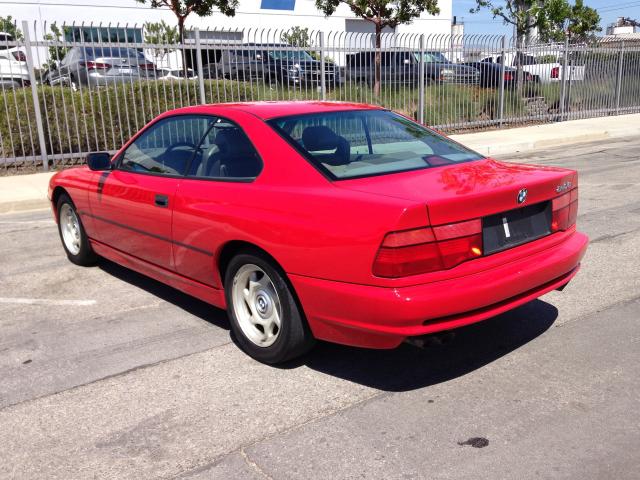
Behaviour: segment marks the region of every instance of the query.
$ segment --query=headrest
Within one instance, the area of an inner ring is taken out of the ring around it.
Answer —
[[[221,130],[216,134],[215,143],[222,153],[241,156],[249,156],[254,154],[254,150],[252,145],[242,131],[236,128],[226,128]]]
[[[306,149],[310,151],[331,150],[337,149],[340,143],[345,140],[328,127],[324,126],[310,126],[305,128],[302,134],[302,141]]]

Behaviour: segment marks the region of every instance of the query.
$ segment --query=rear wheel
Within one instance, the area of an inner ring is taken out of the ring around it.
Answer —
[[[268,256],[258,251],[252,251],[236,255],[230,262],[227,268],[225,278],[225,290],[228,314],[233,332],[240,347],[249,355],[258,361],[270,364],[281,363],[306,353],[314,345],[314,339],[299,308],[283,272]]]
[[[66,194],[61,194],[57,202],[58,222],[58,228],[61,240],[66,253],[70,261],[78,265],[85,266],[94,264],[97,260],[97,256],[93,251],[85,232],[76,209],[71,200]]]

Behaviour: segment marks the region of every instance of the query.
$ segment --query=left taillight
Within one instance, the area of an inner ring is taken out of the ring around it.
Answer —
[[[574,188],[574,189],[552,200],[552,214],[551,231],[554,232],[566,230],[575,225],[577,220],[578,204],[578,188]]]
[[[459,264],[482,255],[482,246],[481,223],[480,219],[433,227],[425,227],[416,229],[387,233],[377,253],[373,266],[373,274],[380,277],[394,278],[425,273],[452,268]]]
[[[139,64],[138,67],[142,70],[148,71],[152,71],[155,69],[155,65],[152,63],[147,63],[145,64]]]
[[[14,51],[16,52],[12,52],[12,55],[16,61],[24,62],[28,61],[27,60],[25,53],[21,51]]]
[[[551,70],[551,77],[552,79],[556,79],[560,78],[560,68],[558,67],[553,67]]]
[[[85,65],[87,70],[109,70],[112,66],[112,65],[102,62],[87,61],[84,65]]]

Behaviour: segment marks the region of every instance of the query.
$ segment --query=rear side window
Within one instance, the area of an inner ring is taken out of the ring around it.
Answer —
[[[331,112],[280,118],[269,121],[272,126],[318,168],[333,179],[342,179],[380,175],[476,160],[484,157],[404,117],[388,111],[376,110]]]
[[[203,137],[216,118],[208,116],[198,116],[186,115],[166,118],[157,122],[140,135],[135,141],[128,146],[121,158],[119,169],[135,172],[168,175],[184,175]]]
[[[257,152],[247,136],[239,126],[225,119],[217,118],[212,124],[200,144],[187,174],[192,177],[228,180],[249,180],[255,178],[260,172],[262,168],[262,162]]]

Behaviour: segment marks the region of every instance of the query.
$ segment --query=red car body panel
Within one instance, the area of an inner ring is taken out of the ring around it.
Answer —
[[[473,219],[515,208],[515,192],[526,186],[530,204],[557,197],[556,186],[568,182],[577,186],[577,173],[571,170],[506,163],[487,159],[408,172],[331,182],[266,123],[265,119],[305,113],[378,108],[364,105],[322,102],[261,102],[191,107],[165,113],[149,125],[169,115],[198,114],[221,116],[240,125],[262,158],[263,169],[253,182],[237,182],[153,175],[117,170],[94,172],[83,166],[57,173],[50,182],[50,199],[58,188],[66,190],[74,202],[95,252],[222,308],[225,304],[219,258],[226,247],[240,241],[267,251],[288,275],[314,335],[320,339],[367,347],[390,348],[397,346],[405,337],[453,328],[487,318],[537,297],[568,282],[576,273],[589,240],[573,228],[501,252],[468,261],[450,269],[397,278],[384,278],[373,275],[372,265],[386,233]],[[168,197],[169,208],[160,208],[153,203],[157,194]]]

